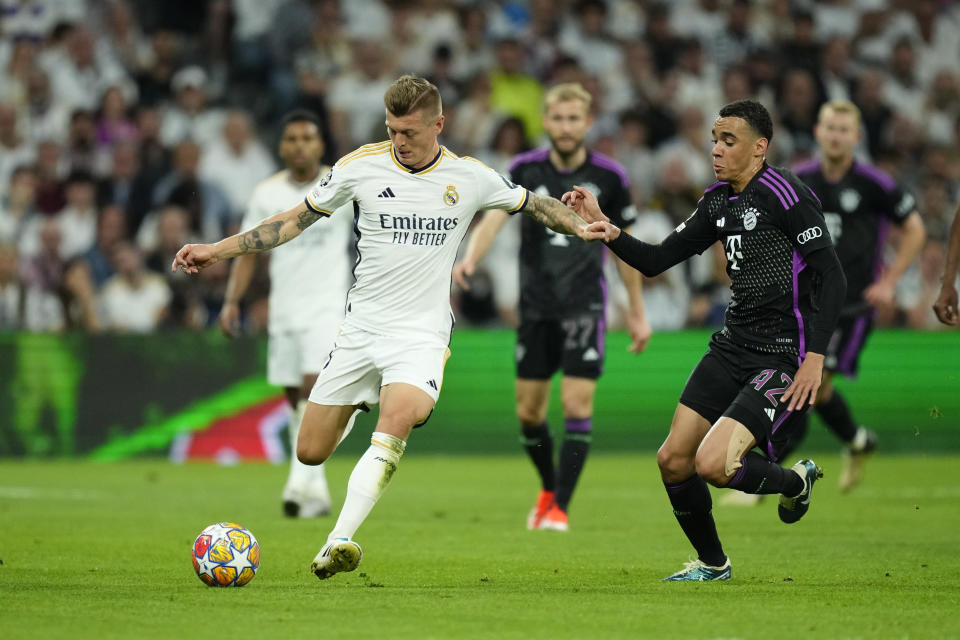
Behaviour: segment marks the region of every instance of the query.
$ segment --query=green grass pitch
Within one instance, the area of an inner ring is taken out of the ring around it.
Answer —
[[[811,511],[798,525],[780,524],[774,498],[756,508],[715,505],[714,513],[734,569],[728,583],[689,584],[659,582],[691,555],[660,485],[652,452],[591,457],[573,503],[570,533],[526,532],[523,521],[535,495],[534,472],[522,456],[442,456],[407,454],[391,488],[357,535],[366,555],[358,570],[320,583],[307,569],[333,520],[287,520],[280,517],[279,494],[286,468],[255,464],[226,468],[200,464],[177,466],[156,460],[107,464],[83,462],[2,462],[0,471],[0,634],[4,638],[499,638],[960,638],[960,562],[957,558],[960,492],[954,473],[960,463],[957,456],[877,456],[868,464],[865,484],[846,497],[837,492],[838,456],[818,455],[827,475],[815,489]],[[190,561],[191,544],[204,525],[230,519],[250,527],[262,546],[262,567],[253,582],[241,589],[209,589],[195,577]],[[341,499],[354,456],[341,454],[330,461],[328,474],[336,499]]]

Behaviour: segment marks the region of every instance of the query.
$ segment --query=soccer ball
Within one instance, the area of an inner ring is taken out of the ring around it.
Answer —
[[[199,578],[207,585],[223,587],[232,586],[238,587],[243,586],[252,580],[260,564],[260,548],[258,542],[249,530],[234,522],[219,522],[206,527],[197,537],[193,545],[193,566]]]

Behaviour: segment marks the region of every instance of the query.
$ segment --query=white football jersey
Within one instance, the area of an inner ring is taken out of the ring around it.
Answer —
[[[335,217],[343,214],[338,208],[351,201],[355,208],[355,231],[358,235],[356,281],[348,294],[346,322],[375,333],[385,335],[428,333],[449,339],[453,318],[450,303],[451,272],[458,248],[477,210],[496,208],[514,212],[524,207],[528,198],[527,190],[510,182],[482,163],[472,158],[457,156],[443,146],[431,163],[419,169],[409,169],[397,159],[390,141],[364,146],[340,159],[306,196],[306,205],[315,212]]]
[[[336,216],[318,221],[303,231],[299,236],[270,252],[269,333],[307,329],[321,317],[329,317],[331,312],[342,313],[352,277],[349,250],[351,239],[351,207],[347,206]],[[259,183],[254,191],[243,219],[242,228],[246,230],[254,228],[265,219],[295,206],[310,190],[313,183],[296,183],[285,169]]]

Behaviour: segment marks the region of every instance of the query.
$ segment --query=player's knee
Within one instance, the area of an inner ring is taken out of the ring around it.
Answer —
[[[672,476],[676,476],[689,477],[694,470],[694,464],[692,459],[688,454],[679,452],[664,444],[658,449],[657,456],[657,462],[662,474]]]
[[[695,457],[695,472],[711,485],[721,487],[726,485],[729,480],[725,473],[725,468],[724,461],[709,451],[701,447],[698,451]]]
[[[323,463],[329,457],[330,453],[317,446],[310,446],[308,443],[298,442],[296,454],[299,461],[304,464],[309,465],[318,465]]]
[[[517,417],[521,424],[525,426],[535,426],[540,424],[544,421],[546,417],[538,408],[521,404],[517,405]]]

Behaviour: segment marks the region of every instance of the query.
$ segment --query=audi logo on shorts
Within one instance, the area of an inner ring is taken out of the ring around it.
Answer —
[[[823,232],[821,228],[817,226],[809,228],[798,234],[797,239],[798,243],[802,245],[811,240],[821,237]]]

